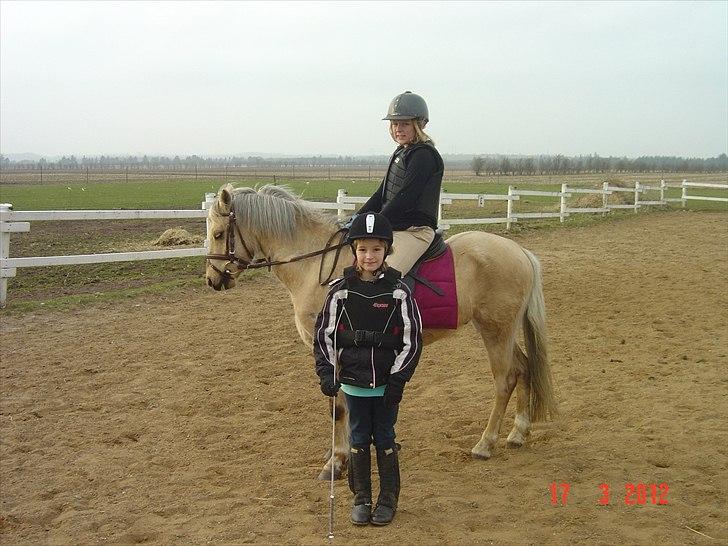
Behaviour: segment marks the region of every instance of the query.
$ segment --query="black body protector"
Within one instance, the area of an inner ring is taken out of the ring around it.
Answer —
[[[391,267],[383,273],[383,277],[374,282],[361,281],[353,267],[345,269],[345,283],[347,295],[343,302],[336,331],[336,347],[342,349],[340,378],[343,382],[364,387],[373,387],[385,383],[398,352],[403,348],[401,319],[398,300],[392,296],[401,274]]]
[[[337,330],[337,347],[371,347],[401,350],[402,344],[401,327],[399,323],[397,312],[397,301],[392,294],[400,273],[390,267],[384,274],[384,278],[375,283],[362,281],[355,272],[346,276],[347,297],[344,301],[341,318]],[[375,329],[370,328],[376,325]]]
[[[421,189],[417,201],[411,209],[415,216],[425,217],[430,221],[419,224],[437,226],[439,199],[444,168],[444,164],[441,157],[434,147],[426,143],[418,143],[395,151],[390,161],[382,194],[382,203],[385,204],[394,198],[402,189],[404,185],[408,160],[415,151],[423,148],[431,151],[436,161],[437,169],[431,174],[429,179],[418,185]]]

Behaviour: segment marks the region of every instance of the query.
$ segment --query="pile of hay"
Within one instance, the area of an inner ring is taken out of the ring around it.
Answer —
[[[156,246],[176,246],[194,244],[199,244],[203,242],[204,238],[198,235],[192,235],[184,229],[180,228],[172,228],[167,230],[152,244]]]
[[[580,208],[597,208],[603,206],[603,199],[602,195],[594,194],[575,194],[573,198],[569,200],[569,207]],[[634,194],[627,192],[615,192],[608,196],[608,203],[613,205],[616,204],[629,204],[634,202]],[[608,179],[604,182],[608,182],[610,186],[624,188],[633,186],[619,179]],[[593,188],[596,189],[601,189],[601,186]]]

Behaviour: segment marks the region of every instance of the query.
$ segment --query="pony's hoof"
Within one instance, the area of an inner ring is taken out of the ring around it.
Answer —
[[[512,432],[507,439],[507,447],[516,449],[522,447],[524,443],[524,439],[523,435],[519,432]]]
[[[318,476],[318,480],[325,481],[331,481],[331,469],[327,467],[324,467]],[[342,472],[340,468],[336,468],[338,469],[334,469],[334,474],[333,479],[338,480],[342,478]]]
[[[490,451],[486,450],[476,450],[474,447],[471,451],[471,456],[476,459],[485,460],[491,459],[491,455]]]

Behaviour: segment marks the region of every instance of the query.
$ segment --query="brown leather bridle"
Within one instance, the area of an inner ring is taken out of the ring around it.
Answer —
[[[322,256],[319,271],[319,283],[323,285],[329,282],[334,272],[342,248],[349,244],[344,241],[348,229],[339,229],[331,235],[323,249],[294,257],[287,260],[281,260],[273,261],[268,258],[264,258],[253,261],[253,253],[248,249],[239,226],[236,220],[234,211],[230,210],[225,244],[225,254],[206,254],[205,259],[212,269],[222,276],[236,274],[249,269],[256,269],[267,267],[270,271],[272,266],[281,265],[295,262],[320,255]],[[336,254],[329,273],[325,280],[321,280],[325,254],[335,250]],[[236,255],[236,233],[248,258],[241,258]],[[213,264],[211,260],[226,260],[222,270]],[[331,244],[337,235],[340,235],[338,244]],[[228,270],[232,264],[237,268],[235,272]]]

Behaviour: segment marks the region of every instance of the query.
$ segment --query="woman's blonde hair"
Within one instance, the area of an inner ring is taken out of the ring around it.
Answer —
[[[415,130],[415,136],[411,144],[424,143],[428,143],[434,146],[435,144],[431,137],[423,131],[423,125],[422,121],[417,119],[412,120]],[[390,121],[389,131],[392,138],[396,143],[393,127],[393,121]]]

